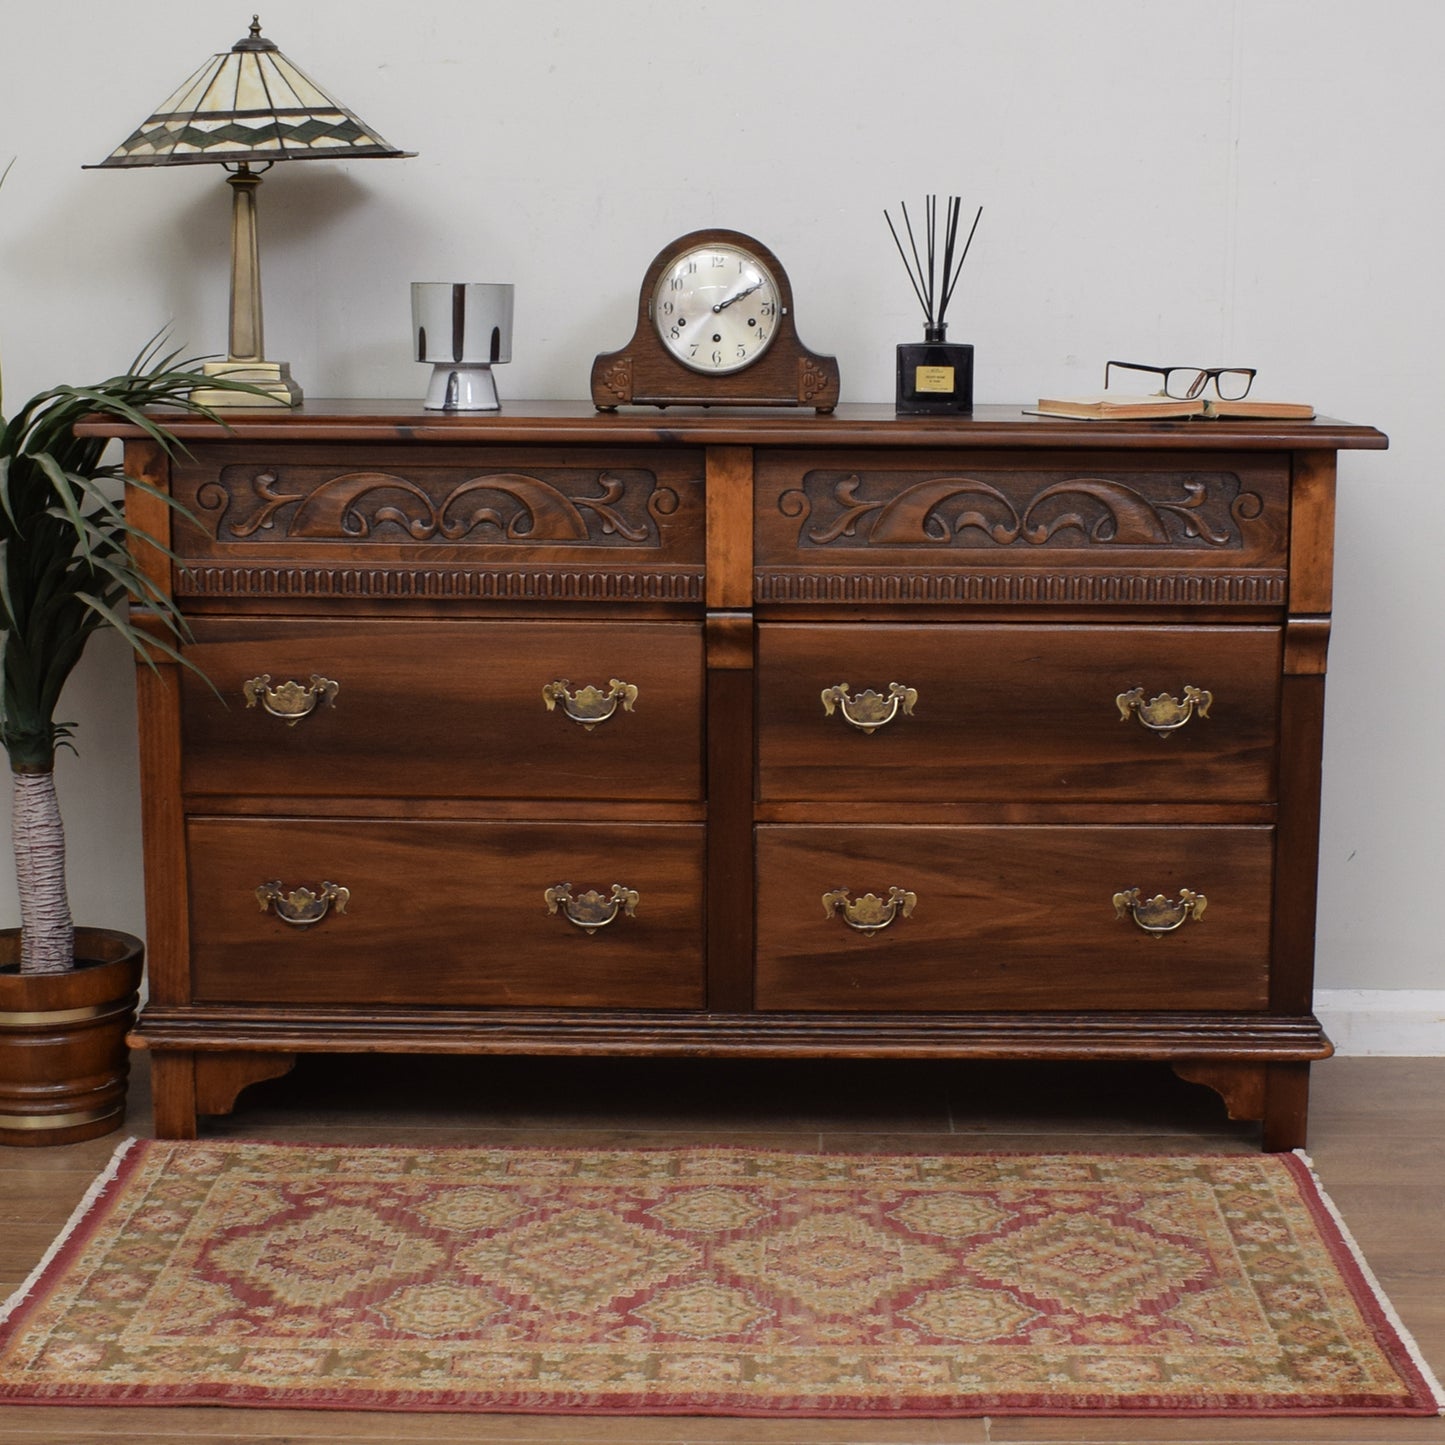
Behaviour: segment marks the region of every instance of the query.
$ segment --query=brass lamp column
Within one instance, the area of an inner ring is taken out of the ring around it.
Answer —
[[[231,276],[228,363],[238,368],[265,368],[256,192],[262,176],[243,163],[227,180],[232,192]]]
[[[228,51],[213,56],[192,76],[95,169],[219,162],[233,172],[227,179],[232,191],[231,282],[228,355],[225,361],[206,363],[205,372],[245,381],[259,389],[258,394],[197,388],[191,399],[209,406],[294,406],[303,397],[286,363],[265,360],[264,351],[256,193],[265,170],[278,161],[305,159],[399,158],[415,154],[395,149],[308,78],[261,33],[259,19],[254,17],[248,34]]]

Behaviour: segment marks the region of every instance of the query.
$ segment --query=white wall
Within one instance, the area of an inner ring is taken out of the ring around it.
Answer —
[[[289,361],[310,396],[420,397],[426,374],[409,357],[408,283],[414,279],[513,281],[518,289],[514,362],[498,374],[504,397],[583,397],[593,356],[628,339],[641,272],[661,245],[698,225],[728,225],[759,236],[789,268],[803,340],[840,358],[844,400],[889,400],[894,343],[919,337],[918,313],[881,216],[883,206],[954,190],[985,213],[951,316],[951,338],[977,344],[980,401],[1026,401],[1046,392],[1096,390],[1109,356],[1258,366],[1258,389],[1387,430],[1392,450],[1342,457],[1336,622],[1329,689],[1319,943],[1319,982],[1331,990],[1441,988],[1439,901],[1445,684],[1440,625],[1445,492],[1436,476],[1445,307],[1438,277],[1445,206],[1445,9],[1431,0],[1221,0],[1206,6],[1146,0],[607,0],[271,1],[261,20],[285,53],[415,160],[277,167],[261,190],[268,354]],[[11,403],[48,384],[111,374],[163,323],[196,352],[224,350],[229,199],[219,168],[87,172],[195,67],[245,33],[252,5],[0,1],[0,162],[17,157],[0,197],[0,356]],[[61,763],[78,918],[141,930],[132,687],[124,649],[108,638],[85,663],[61,709],[79,722],[80,759]],[[0,892],[0,922],[14,921],[13,893]]]

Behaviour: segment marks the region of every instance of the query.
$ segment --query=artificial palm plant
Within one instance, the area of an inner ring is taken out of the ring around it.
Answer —
[[[190,401],[190,388],[217,383],[153,341],[122,374],[89,386],[57,386],[30,399],[0,425],[0,627],[3,631],[3,694],[0,698],[0,739],[9,758],[14,784],[13,838],[21,916],[20,973],[57,974],[75,967],[74,930],[66,887],[64,834],[53,775],[57,748],[68,743],[73,725],[55,719],[61,692],[93,633],[112,626],[147,660],[152,648],[177,655],[166,641],[133,628],[124,611],[127,600],[138,600],[180,640],[185,624],[172,603],[137,566],[129,546],[136,533],[117,498],[120,466],[105,460],[106,439],[75,434],[75,425],[84,415],[97,414],[131,423],[169,450],[177,444],[164,425],[141,409],[161,403],[210,416],[209,410]]]

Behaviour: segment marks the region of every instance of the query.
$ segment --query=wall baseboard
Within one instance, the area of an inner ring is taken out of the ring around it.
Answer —
[[[1315,991],[1315,1013],[1334,1044],[1338,1055],[1445,1056],[1445,990],[1325,989]]]

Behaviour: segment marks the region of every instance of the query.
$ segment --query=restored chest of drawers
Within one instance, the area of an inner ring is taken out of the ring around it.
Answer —
[[[145,564],[192,620],[191,664],[139,669],[150,992],[134,1041],[153,1050],[158,1131],[180,1137],[307,1051],[1159,1059],[1221,1092],[1234,1116],[1261,1120],[1267,1149],[1304,1141],[1309,1064],[1331,1050],[1311,1011],[1321,731],[1337,450],[1387,444],[1376,430],[1338,423],[1072,422],[983,407],[970,419],[894,417],[891,407],[842,407],[833,415],[690,411],[600,415],[583,405],[543,403],[467,418],[378,403],[320,403],[292,412],[234,412],[231,429],[181,420],[187,451],[169,459],[140,434],[126,436],[127,471],[180,504],[131,488],[132,519],[166,543]]]

